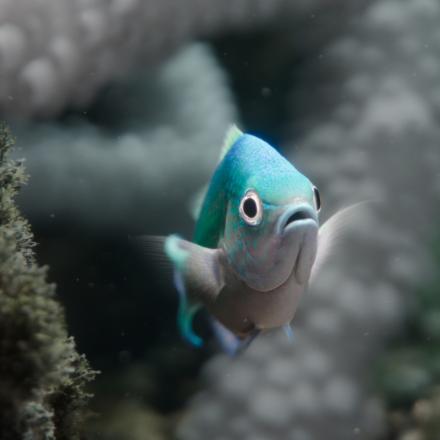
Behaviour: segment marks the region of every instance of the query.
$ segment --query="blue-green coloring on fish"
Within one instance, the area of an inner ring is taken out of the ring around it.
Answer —
[[[317,188],[270,144],[255,136],[243,133],[234,125],[227,133],[218,164],[196,211],[196,222],[193,240],[187,241],[174,234],[165,239],[164,249],[174,268],[174,282],[179,294],[178,325],[183,337],[195,346],[201,346],[203,341],[192,329],[193,316],[201,307],[205,307],[212,316],[214,331],[225,349],[232,354],[247,345],[262,331],[282,326],[290,336],[290,326],[300,299],[311,277],[328,253],[329,246],[345,210],[335,215],[320,230],[318,216],[321,202]]]

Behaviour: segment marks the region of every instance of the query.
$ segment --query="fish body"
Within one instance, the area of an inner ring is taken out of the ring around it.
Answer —
[[[300,299],[308,284],[330,253],[331,247],[353,209],[348,208],[339,212],[319,228],[320,197],[317,188],[273,147],[266,142],[252,135],[242,133],[234,125],[227,134],[218,164],[197,210],[194,236],[192,241],[185,240],[176,235],[166,237],[163,249],[174,267],[174,280],[179,296],[178,324],[184,338],[196,346],[202,345],[202,341],[192,328],[193,315],[203,306],[212,316],[214,330],[225,349],[232,353],[247,345],[260,331],[281,327],[290,335],[290,324],[296,312]]]
[[[320,207],[319,193],[315,186],[275,149],[264,141],[254,136],[241,132],[234,126],[227,135],[220,160],[210,182],[197,217],[193,241],[187,241],[175,235],[168,236],[165,241],[165,251],[174,266],[174,280],[180,296],[179,315],[179,326],[185,338],[196,345],[201,345],[201,340],[192,330],[191,321],[196,311],[201,307],[205,307],[215,319],[215,327],[223,340],[234,341],[234,347],[263,330],[289,325],[293,318],[300,298],[308,283],[317,251],[319,223],[318,214]]]
[[[213,302],[206,304],[206,309],[228,329],[241,338],[246,338],[257,330],[265,330],[284,326],[292,321],[305,285],[300,285],[296,280],[293,274],[281,285],[267,292],[262,292],[250,287],[231,270],[229,264],[223,265],[225,284]]]

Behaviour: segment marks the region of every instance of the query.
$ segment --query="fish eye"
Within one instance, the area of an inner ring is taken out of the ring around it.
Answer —
[[[314,185],[313,190],[314,194],[314,198],[315,206],[318,213],[321,209],[321,200],[319,190]]]
[[[263,207],[260,199],[257,193],[253,190],[249,190],[242,199],[240,204],[239,211],[240,215],[244,221],[248,224],[252,226],[256,226],[261,222],[263,213]]]

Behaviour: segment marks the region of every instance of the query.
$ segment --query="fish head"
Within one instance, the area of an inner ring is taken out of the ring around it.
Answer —
[[[252,173],[236,185],[234,193],[228,201],[222,245],[229,264],[239,279],[254,290],[268,292],[280,286],[293,276],[297,285],[306,285],[316,256],[319,224],[318,215],[320,207],[319,192],[315,186],[290,164],[273,170],[270,166],[256,173]]]

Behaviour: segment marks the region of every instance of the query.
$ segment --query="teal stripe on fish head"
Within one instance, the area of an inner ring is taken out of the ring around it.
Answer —
[[[226,183],[228,178],[227,167],[224,166],[224,160],[219,164],[212,177],[206,195],[202,204],[199,216],[196,222],[193,240],[195,243],[208,248],[217,248],[220,239],[223,234],[228,200],[228,189]]]
[[[313,183],[266,142],[252,135],[242,135],[225,157],[221,165],[225,179],[226,212],[221,241],[229,262],[239,277],[254,289],[264,291],[272,290],[284,283],[294,271],[298,282],[303,285],[308,279],[316,253],[318,225],[318,216]],[[245,214],[248,207],[250,216],[262,217],[254,221]]]
[[[316,252],[318,224],[317,208],[312,183],[270,145],[255,136],[244,134],[238,138],[218,166],[211,180],[196,226],[194,239],[196,243],[210,248],[223,247],[229,263],[238,276],[251,287],[263,291],[270,291],[285,282],[294,271],[300,284],[307,281]]]

